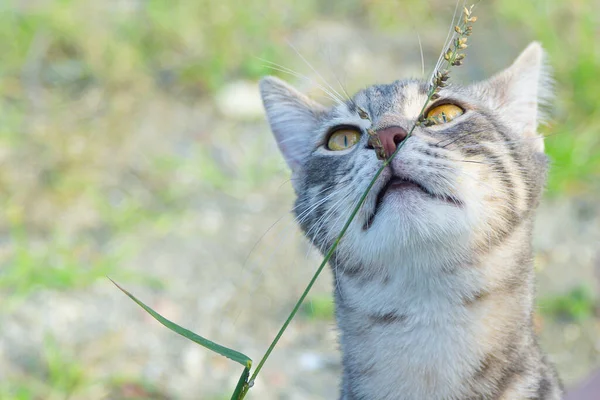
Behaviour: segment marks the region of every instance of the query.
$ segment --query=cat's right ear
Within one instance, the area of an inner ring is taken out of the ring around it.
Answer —
[[[294,175],[299,173],[306,159],[312,150],[313,144],[313,133],[318,121],[318,116],[325,111],[324,107],[308,98],[286,83],[276,77],[265,77],[260,82],[260,91],[271,129],[276,139],[278,146]]]

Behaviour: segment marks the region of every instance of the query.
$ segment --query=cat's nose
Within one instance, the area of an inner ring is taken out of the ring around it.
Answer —
[[[397,147],[401,142],[405,140],[408,135],[407,131],[403,128],[398,126],[392,126],[376,131],[377,135],[380,140],[386,155],[386,158],[388,158],[396,151]],[[370,148],[375,148],[374,139],[370,137],[368,144]]]

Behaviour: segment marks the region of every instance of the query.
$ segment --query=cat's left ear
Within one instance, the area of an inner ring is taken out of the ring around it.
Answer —
[[[544,121],[543,108],[551,98],[552,90],[552,80],[546,63],[544,50],[538,42],[532,42],[517,58],[511,66],[486,81],[476,84],[475,88],[492,109],[496,111],[507,124],[529,141],[531,141],[535,150],[540,152],[544,151],[543,137],[537,133],[538,124]]]
[[[319,115],[327,110],[323,106],[313,101],[280,79],[273,77],[265,77],[260,82],[260,90],[270,126],[279,147],[286,161],[293,173],[297,175],[300,171],[313,146],[312,140],[315,129],[318,123]]]

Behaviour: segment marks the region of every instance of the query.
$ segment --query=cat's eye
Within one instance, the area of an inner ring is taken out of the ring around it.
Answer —
[[[358,130],[351,128],[341,128],[336,130],[329,136],[327,146],[328,150],[337,151],[345,150],[352,147],[357,144],[360,138],[361,134]]]
[[[441,124],[449,122],[455,118],[463,114],[464,110],[460,107],[453,104],[443,104],[430,109],[427,113],[427,119],[432,121],[436,124]]]

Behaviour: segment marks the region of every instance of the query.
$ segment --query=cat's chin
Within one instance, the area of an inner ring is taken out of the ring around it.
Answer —
[[[433,198],[427,193],[415,187],[407,187],[400,190],[390,190],[384,196],[377,213],[366,230],[362,229],[372,246],[385,248],[405,245],[410,247],[415,245],[430,244],[437,242],[451,243],[460,238],[466,237],[472,228],[472,222],[465,207],[439,198]]]
[[[393,221],[400,214],[401,220],[406,221],[415,218],[420,221],[428,217],[425,215],[432,213],[438,215],[438,207],[447,213],[449,208],[454,209],[463,207],[463,203],[459,200],[452,197],[433,194],[423,186],[416,182],[403,179],[392,179],[379,193],[373,209],[363,225],[363,230],[368,230],[372,228],[377,220],[384,220],[380,223],[386,224],[386,220]]]

